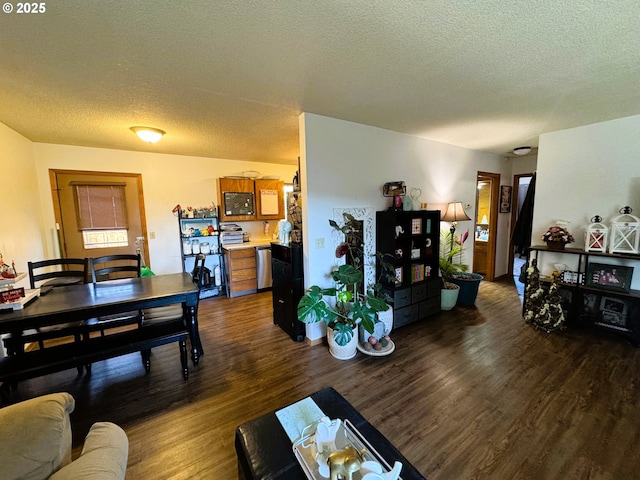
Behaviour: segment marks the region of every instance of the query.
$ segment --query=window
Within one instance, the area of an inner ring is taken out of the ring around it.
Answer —
[[[76,202],[76,213],[78,227],[82,232],[84,248],[88,249],[99,248],[107,248],[128,245],[128,225],[124,183],[100,184],[74,183]]]

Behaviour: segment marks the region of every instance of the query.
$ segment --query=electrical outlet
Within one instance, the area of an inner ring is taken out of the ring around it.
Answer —
[[[323,238],[316,238],[315,241],[315,245],[316,249],[320,249],[325,248],[325,239]]]

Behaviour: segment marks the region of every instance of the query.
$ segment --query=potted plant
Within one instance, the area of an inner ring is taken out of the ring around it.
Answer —
[[[327,338],[331,352],[336,358],[345,359],[355,356],[358,342],[357,327],[359,325],[370,334],[374,333],[375,324],[379,322],[378,313],[389,309],[381,290],[380,284],[371,285],[363,292],[364,281],[361,240],[358,240],[356,219],[349,214],[344,213],[345,222],[342,227],[332,220],[329,221],[330,225],[344,234],[346,239],[336,248],[336,258],[347,257],[348,262],[332,269],[330,274],[335,286],[327,288],[314,285],[308,288],[298,304],[297,314],[299,320],[305,323],[314,323],[323,320],[327,325]]]
[[[442,231],[441,234],[439,265],[442,280],[441,299],[441,310],[450,310],[456,305],[459,293],[460,287],[452,281],[455,273],[468,271],[468,265],[461,263],[463,250],[462,244],[455,241],[454,233]],[[458,261],[454,261],[457,257]]]
[[[473,306],[477,297],[480,282],[485,278],[477,273],[468,272],[468,266],[461,263],[463,254],[464,242],[468,239],[469,232],[467,231],[462,236],[456,237],[451,233],[448,239],[451,250],[455,251],[454,256],[457,255],[460,261],[455,265],[459,268],[451,274],[450,281],[460,287],[456,304],[460,306]],[[457,248],[452,244],[457,244]]]

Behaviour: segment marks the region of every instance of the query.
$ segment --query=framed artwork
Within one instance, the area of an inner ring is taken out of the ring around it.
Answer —
[[[627,294],[630,290],[630,286],[633,273],[633,267],[595,263],[589,263],[585,283],[586,286],[600,288],[615,291],[626,292]]]
[[[402,284],[403,280],[403,267],[400,266],[395,268],[395,281],[396,285],[398,285]]]
[[[500,188],[500,213],[510,213],[511,211],[512,187],[507,185],[502,185]]]
[[[621,299],[606,297],[602,297],[600,305],[601,315],[602,322],[619,327],[626,328],[627,326],[626,322],[628,311],[628,303]]]

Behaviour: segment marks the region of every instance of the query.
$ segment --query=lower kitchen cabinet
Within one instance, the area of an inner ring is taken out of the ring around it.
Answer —
[[[228,297],[234,297],[258,292],[257,291],[257,277],[255,248],[235,248],[233,249],[225,249],[225,261],[227,268],[227,275]]]

